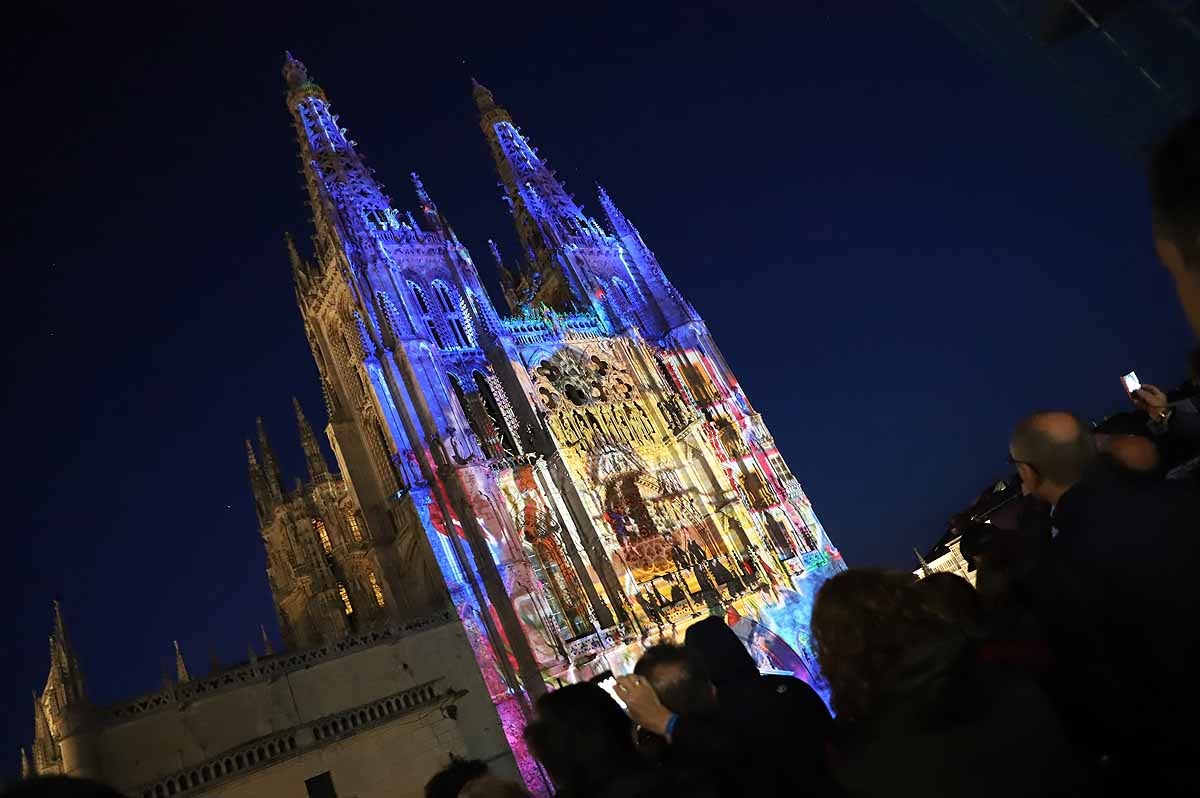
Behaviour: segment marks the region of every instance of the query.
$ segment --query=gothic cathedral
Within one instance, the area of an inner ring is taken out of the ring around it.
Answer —
[[[257,453],[248,443],[250,470],[282,635],[291,648],[319,645],[382,623],[416,617],[454,606],[493,698],[541,692],[548,681],[581,679],[634,660],[643,641],[670,637],[697,617],[720,613],[749,644],[762,665],[818,681],[806,633],[813,592],[823,579],[843,566],[806,496],[695,309],[674,287],[640,233],[600,188],[601,221],[585,213],[491,93],[476,82],[473,95],[522,249],[518,258],[506,263],[492,245],[508,309],[500,314],[489,298],[472,258],[415,173],[416,211],[398,211],[380,189],[304,65],[288,55],[283,71],[315,228],[311,258],[287,240],[304,327],[320,374],[329,418],[326,431],[341,476],[331,471],[300,407],[296,409],[309,470],[309,482],[286,491],[263,429]]]

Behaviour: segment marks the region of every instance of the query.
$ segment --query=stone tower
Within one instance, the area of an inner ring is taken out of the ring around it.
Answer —
[[[267,559],[267,572],[282,636],[289,648],[303,648],[329,642],[380,623],[410,617],[396,597],[405,595],[393,540],[380,533],[389,527],[368,525],[359,506],[341,476],[331,472],[317,438],[298,401],[292,400],[308,474],[307,480],[298,480],[293,488],[284,490],[280,469],[261,418],[257,421],[258,450],[246,440],[249,473]]]

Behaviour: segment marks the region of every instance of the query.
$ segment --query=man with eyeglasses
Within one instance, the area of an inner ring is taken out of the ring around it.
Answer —
[[[1200,496],[1189,484],[1130,480],[1099,457],[1091,431],[1075,415],[1065,412],[1040,412],[1027,417],[1015,428],[1009,448],[1010,462],[1016,465],[1024,493],[1038,496],[1052,506],[1053,541],[1021,590],[1044,628],[1056,664],[1046,686],[1074,737],[1104,761],[1115,786],[1146,785],[1146,763],[1154,762],[1153,779],[1163,779],[1159,794],[1173,794],[1177,786],[1200,783],[1195,734],[1177,735],[1173,730],[1190,726],[1198,715],[1196,683],[1191,676],[1190,650],[1200,651],[1196,620],[1197,600],[1192,584],[1200,565],[1197,542],[1200,529]]]

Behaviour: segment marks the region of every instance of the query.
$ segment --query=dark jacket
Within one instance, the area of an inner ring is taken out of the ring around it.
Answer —
[[[1057,661],[1048,688],[1069,726],[1098,753],[1137,762],[1148,756],[1193,757],[1198,753],[1194,734],[1174,735],[1173,729],[1192,727],[1198,710],[1197,691],[1191,673],[1191,652],[1200,650],[1196,619],[1197,597],[1194,582],[1200,562],[1200,494],[1189,482],[1130,482],[1102,469],[1094,469],[1062,496],[1052,515],[1056,536],[1025,587]]]
[[[997,796],[1061,796],[1089,794],[1089,775],[1081,760],[1067,744],[1048,700],[1033,681],[1010,672],[985,672],[977,666],[973,647],[964,637],[932,645],[906,663],[896,663],[901,675],[866,718],[842,728],[833,758],[835,775],[848,795],[865,798],[901,796]]]
[[[760,676],[751,656],[736,635],[720,618],[712,617],[697,623],[687,631],[685,646],[705,667],[717,690],[717,710],[709,715],[681,717],[676,725],[671,746],[673,756],[689,762],[700,763],[716,771],[725,792],[738,795],[830,795],[834,788],[825,760],[833,723],[829,711],[812,687],[790,676]]]

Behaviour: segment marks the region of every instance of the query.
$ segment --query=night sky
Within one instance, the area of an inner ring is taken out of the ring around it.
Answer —
[[[514,237],[471,100],[469,75],[488,85],[592,214],[594,182],[602,182],[706,321],[849,563],[912,567],[911,547],[932,545],[949,517],[1005,469],[1007,431],[1026,410],[1064,406],[1093,419],[1125,406],[1118,376],[1135,367],[1145,382],[1181,380],[1189,336],[1165,273],[1152,258],[1141,174],[977,58],[913,6],[808,2],[794,19],[718,10],[655,13],[653,5],[569,4],[580,16],[530,10],[438,13],[445,4],[386,4],[358,13],[345,4],[288,4],[273,18],[168,9],[130,21],[44,12],[9,52],[5,160],[14,212],[5,219],[5,551],[0,567],[6,598],[0,771],[11,772],[33,732],[29,692],[45,683],[51,598],[59,596],[94,699],[104,703],[157,688],[177,638],[195,675],[207,673],[210,650],[225,664],[244,659],[261,622],[277,637],[241,443],[261,413],[289,475],[303,471],[289,400],[298,395],[316,425],[325,423],[315,371],[296,311],[282,236],[289,229],[307,246],[307,211],[279,69],[285,48],[304,60],[399,208],[416,208],[406,175],[415,169],[490,279],[489,236],[511,255]]]

